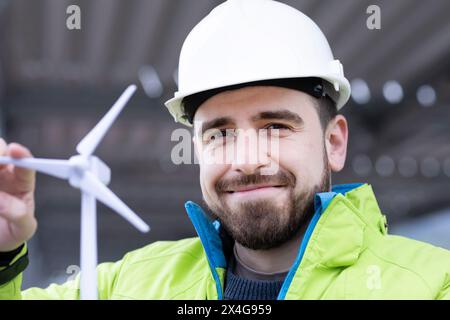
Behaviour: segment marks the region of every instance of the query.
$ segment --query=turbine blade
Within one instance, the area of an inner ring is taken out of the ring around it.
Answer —
[[[142,232],[148,232],[151,228],[137,215],[121,200],[108,188],[102,183],[89,171],[84,172],[80,182],[80,189],[84,192],[88,193],[95,197],[97,200],[101,202],[115,211],[128,221],[139,230]]]
[[[0,164],[12,164],[16,166],[33,170],[62,179],[69,179],[70,174],[72,171],[73,167],[68,160],[43,159],[33,158],[25,158],[17,159],[9,157],[0,157]]]
[[[98,145],[101,141],[106,133],[109,129],[126,104],[137,89],[136,85],[131,85],[127,87],[127,88],[106,114],[100,121],[82,140],[77,146],[76,149],[78,153],[84,155],[89,156],[93,154]]]

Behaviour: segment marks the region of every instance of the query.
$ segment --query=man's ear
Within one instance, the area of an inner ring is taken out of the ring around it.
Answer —
[[[330,121],[327,127],[325,134],[325,139],[326,151],[328,156],[328,160],[330,168],[333,172],[338,172],[342,170],[344,166],[346,158],[348,138],[348,126],[346,118],[342,115],[338,115]]]

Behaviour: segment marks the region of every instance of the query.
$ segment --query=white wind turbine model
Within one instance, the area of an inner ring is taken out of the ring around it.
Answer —
[[[0,157],[0,164],[10,164],[44,173],[55,177],[68,180],[71,186],[81,190],[81,279],[80,287],[81,291],[81,299],[93,300],[98,298],[96,269],[97,263],[97,238],[96,215],[96,199],[115,211],[143,233],[150,230],[149,226],[138,216],[106,186],[110,181],[110,170],[108,166],[93,154],[98,145],[119,114],[136,90],[136,85],[130,85],[119,98],[109,111],[76,147],[78,154],[67,160],[44,159],[30,158],[16,159],[8,157]]]

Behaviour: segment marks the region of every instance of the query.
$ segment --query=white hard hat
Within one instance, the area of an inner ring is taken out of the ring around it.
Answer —
[[[350,97],[350,85],[343,72],[343,67],[339,60],[335,60],[327,40],[317,25],[308,17],[299,11],[285,4],[271,0],[228,0],[215,8],[201,21],[197,24],[187,37],[181,50],[178,71],[178,91],[165,104],[176,121],[191,126],[185,115],[182,102],[185,97],[208,90],[263,80],[314,77],[324,79],[327,93],[334,101],[338,110],[343,107]]]

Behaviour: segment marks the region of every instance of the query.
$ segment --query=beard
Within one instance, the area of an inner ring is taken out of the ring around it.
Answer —
[[[219,180],[215,187],[218,197],[218,203],[208,203],[205,199],[204,201],[212,218],[220,221],[221,225],[235,241],[247,248],[254,250],[265,250],[275,248],[292,239],[310,220],[314,214],[314,198],[316,193],[330,190],[331,183],[330,179],[331,175],[325,152],[324,169],[319,183],[296,191],[296,179],[294,175],[284,170],[279,166],[279,171],[274,175],[264,175],[258,174],[244,175],[228,180]],[[252,201],[244,201],[238,204],[236,209],[230,208],[224,198],[226,191],[233,187],[243,186],[261,183],[270,183],[274,185],[283,185],[288,190],[288,199],[280,205],[269,199],[264,199]]]

